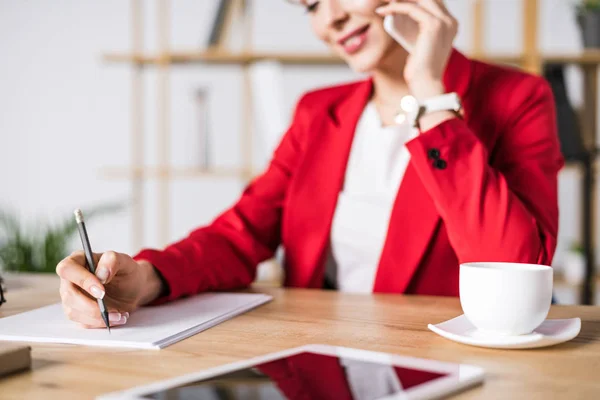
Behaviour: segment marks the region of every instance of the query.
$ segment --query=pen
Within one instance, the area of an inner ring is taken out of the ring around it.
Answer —
[[[84,251],[86,260],[86,264],[89,270],[93,274],[95,274],[95,264],[93,259],[93,255],[89,240],[85,226],[83,215],[82,211],[79,208],[74,211],[79,233]],[[103,299],[97,299],[98,304],[100,309],[101,315],[105,323],[109,333],[110,333],[110,327],[108,315]]]

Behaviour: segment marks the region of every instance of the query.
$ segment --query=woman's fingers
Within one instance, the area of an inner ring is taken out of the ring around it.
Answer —
[[[57,265],[56,272],[61,278],[74,284],[80,287],[94,297],[101,300],[104,297],[105,291],[103,286],[99,279],[85,267],[85,258],[82,252],[76,252],[63,260]],[[93,255],[96,257],[100,258],[99,255]]]
[[[84,252],[75,252],[58,264],[56,270],[61,279],[60,292],[64,311],[68,318],[87,328],[100,328],[105,327],[96,299],[104,299],[105,293],[103,282],[109,283],[119,269],[119,254],[114,252],[107,252],[103,254],[94,254],[96,269],[96,276],[87,269]],[[120,311],[116,307],[119,303],[110,298],[106,298],[105,303],[109,312],[109,321],[111,326],[122,325],[126,323],[130,313]]]
[[[387,3],[394,3],[409,2],[418,3],[422,0],[382,0],[382,2]],[[439,8],[445,13],[450,14],[447,8],[444,3],[445,0],[432,0],[434,1],[438,4]]]
[[[66,280],[62,279],[59,291],[61,296],[64,311],[68,318],[72,320],[88,327],[98,327],[105,326],[100,314],[99,308],[96,300],[87,297],[77,286]],[[129,313],[123,313],[112,307],[108,307],[109,315],[109,323],[117,325],[126,323]]]
[[[64,312],[71,321],[78,323],[81,327],[88,328],[107,328],[104,322],[100,316],[94,317],[88,315],[78,310],[71,308],[67,306],[63,305]],[[127,320],[129,316],[128,313],[109,313],[109,320],[110,326],[118,326],[126,324]]]
[[[100,280],[104,284],[109,283],[118,271],[120,258],[123,255],[112,251],[108,251],[103,253],[97,264],[96,275]]]
[[[419,24],[420,28],[426,31],[436,32],[441,29],[455,27],[454,19],[450,16],[439,17],[429,10],[434,8],[439,13],[440,11],[439,6],[435,0],[424,0],[412,1],[406,2],[391,2],[384,6],[377,8],[376,12],[383,16],[398,14],[408,15]],[[421,5],[427,5],[427,8],[426,8]]]
[[[451,14],[447,8],[445,4],[445,0],[433,0],[439,5],[440,9],[442,9],[446,14],[451,16]]]
[[[439,20],[439,19],[429,12],[415,3],[411,2],[407,2],[399,3],[391,2],[384,6],[380,7],[375,10],[379,15],[385,16],[400,13],[410,16],[412,18],[421,25],[426,25],[431,24]]]
[[[435,16],[447,23],[453,23],[453,18],[443,4],[441,0],[416,0],[417,4]]]
[[[62,278],[59,291],[61,296],[62,302],[70,307],[90,315],[100,315],[98,305],[96,300],[87,296],[83,293],[72,283]]]

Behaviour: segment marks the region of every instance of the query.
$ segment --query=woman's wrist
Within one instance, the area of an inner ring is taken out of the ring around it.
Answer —
[[[421,80],[416,80],[408,84],[412,94],[419,103],[433,97],[439,96],[446,93],[444,85],[441,80],[431,79],[425,79]],[[447,120],[454,118],[455,116],[451,111],[437,111],[422,116],[419,120],[419,125],[422,132],[427,131]]]
[[[142,292],[140,296],[139,305],[142,306],[150,303],[158,298],[165,290],[163,281],[157,272],[155,267],[149,262],[144,260],[137,261],[137,262],[142,272],[142,282],[144,282],[141,289]]]
[[[429,98],[441,95],[446,92],[443,82],[441,80],[429,79],[424,79],[422,80],[416,80],[408,82],[409,88],[414,98],[419,102],[421,102]]]

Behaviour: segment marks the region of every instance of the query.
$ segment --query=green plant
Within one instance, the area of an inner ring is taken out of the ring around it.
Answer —
[[[577,10],[579,14],[583,14],[587,12],[594,11],[600,11],[600,0],[580,0],[577,6]]]
[[[78,229],[73,216],[66,217],[63,221],[57,224],[44,226],[37,225],[34,229],[24,227],[15,214],[0,210],[0,267],[5,271],[34,272],[41,272],[45,273],[54,272],[59,261],[66,257],[69,253],[68,244]],[[110,204],[85,212],[86,222],[97,216],[120,211],[124,206],[116,204]]]
[[[582,244],[578,242],[572,242],[569,248],[570,251],[573,252],[581,254],[584,254],[584,249]]]

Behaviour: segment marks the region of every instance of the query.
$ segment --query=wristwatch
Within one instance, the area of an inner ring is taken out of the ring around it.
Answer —
[[[429,98],[418,103],[412,96],[403,98],[401,104],[401,110],[396,117],[396,122],[401,123],[407,120],[410,122],[413,127],[419,127],[419,121],[421,117],[427,114],[439,111],[453,111],[458,117],[462,116],[462,104],[460,98],[457,93],[453,92]]]

